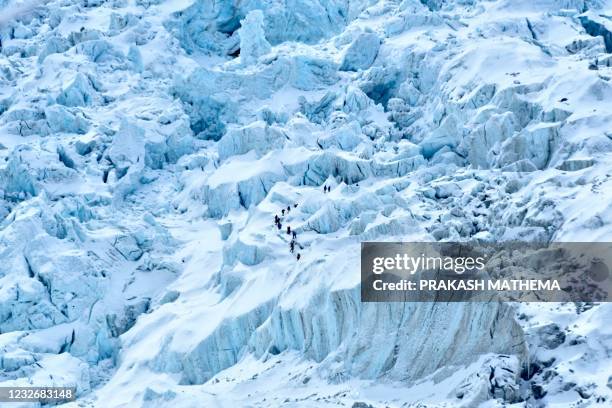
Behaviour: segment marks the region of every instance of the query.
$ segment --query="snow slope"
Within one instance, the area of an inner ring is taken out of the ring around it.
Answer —
[[[332,404],[355,407],[527,407],[608,406],[612,400],[611,310],[610,304],[364,304],[359,298],[359,250],[361,241],[507,240],[604,241],[612,240],[612,59],[610,55],[612,3],[598,0],[483,1],[479,0],[219,0],[53,0],[37,2],[0,0],[0,385],[76,385],[79,400],[65,406],[158,407],[318,407]],[[290,253],[287,225],[297,233],[297,251]],[[284,209],[281,230],[273,224]]]

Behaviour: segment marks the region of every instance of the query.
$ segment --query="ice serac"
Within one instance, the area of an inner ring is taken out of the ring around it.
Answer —
[[[240,57],[242,64],[249,65],[256,62],[259,57],[266,54],[270,51],[271,47],[266,39],[264,29],[264,16],[261,10],[254,10],[249,12],[245,18],[241,22],[241,27],[238,31],[238,35],[240,36]]]
[[[595,15],[592,13],[586,13],[578,18],[588,34],[595,36],[602,36],[604,41],[606,50],[608,53],[612,53],[612,22],[607,16]]]
[[[344,71],[356,71],[366,69],[370,67],[374,61],[378,53],[380,45],[380,39],[376,33],[370,32],[365,32],[360,34],[348,48],[343,58],[340,69]]]
[[[223,160],[232,156],[244,154],[250,151],[254,151],[260,156],[273,149],[282,148],[287,138],[282,129],[275,126],[270,126],[260,120],[242,128],[235,128],[228,130],[218,144],[219,158]]]
[[[85,134],[89,129],[89,124],[85,118],[77,112],[73,113],[68,109],[60,105],[54,105],[45,109],[45,116],[51,132],[57,133],[61,132],[70,133]]]
[[[274,0],[266,0],[255,2],[241,2],[233,0],[225,0],[214,2],[199,0],[181,13],[178,19],[168,24],[180,40],[182,45],[188,52],[203,51],[209,53],[220,53],[229,51],[223,45],[241,26],[241,21],[252,11],[261,10],[265,17],[265,29],[268,40],[274,45],[287,41],[297,41],[311,44],[338,32],[359,14],[369,3],[365,0],[354,1],[342,0],[300,0],[289,3],[280,3]]]
[[[67,85],[57,97],[57,102],[62,105],[69,107],[82,106],[91,106],[98,97],[96,89],[95,89],[91,80],[87,75],[78,72],[72,81],[72,82]]]
[[[527,352],[522,330],[513,319],[513,309],[501,303],[479,304],[396,303],[364,304],[360,302],[358,289],[331,291],[319,288],[306,299],[297,300],[289,291],[275,304],[268,302],[252,309],[246,314],[225,319],[192,350],[187,353],[182,360],[186,365],[182,381],[191,384],[206,382],[222,370],[235,364],[249,351],[260,357],[295,351],[319,364],[318,371],[330,382],[341,382],[348,378],[376,379],[384,377],[390,380],[411,381],[424,377],[445,366],[472,363],[485,353],[509,354],[523,359]],[[240,290],[241,282],[235,282],[230,293]],[[170,349],[156,358],[163,360],[166,353],[173,355]]]
[[[360,304],[358,290],[318,293],[306,307],[288,308],[281,306],[275,310],[269,320],[257,330],[250,343],[256,353],[261,355],[272,349],[281,351],[294,349],[323,364],[321,368],[333,382],[354,376],[362,378],[373,379],[383,376],[402,381],[408,381],[423,377],[446,365],[464,364],[487,352],[524,356],[526,351],[521,329],[512,318],[512,310],[501,304],[480,305],[476,304]]]

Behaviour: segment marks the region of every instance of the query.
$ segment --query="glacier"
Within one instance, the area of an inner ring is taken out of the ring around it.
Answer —
[[[396,407],[429,408],[608,406],[612,400],[612,307],[605,303],[361,303],[358,249],[362,241],[609,241],[612,237],[612,19],[610,0],[0,0],[0,386],[75,386],[78,399],[65,407],[319,407],[331,404],[357,408]],[[297,234],[297,249],[292,254],[287,226]],[[272,221],[282,214],[280,228]]]

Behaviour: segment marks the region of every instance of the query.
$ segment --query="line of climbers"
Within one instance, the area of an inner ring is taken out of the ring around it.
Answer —
[[[292,231],[290,226],[287,226],[286,230],[286,234],[293,236],[289,245],[290,247],[290,252],[293,254],[295,251],[295,246],[297,243],[297,234],[295,230]],[[284,217],[286,213],[288,215],[291,210],[291,206],[287,206],[287,209],[282,209],[280,218],[277,213],[274,218],[274,222],[279,232],[282,228],[281,217]],[[296,258],[300,261],[301,254],[297,252]],[[294,202],[293,208],[297,208],[298,204]]]
[[[290,251],[292,254],[295,252],[295,248],[296,244],[302,249],[304,248],[297,242],[297,234],[295,230],[291,230],[291,227],[288,225],[286,229],[286,234],[291,236],[292,238],[289,245]],[[278,216],[278,214],[275,214],[274,219],[274,223],[279,231],[282,229],[282,224],[281,220],[284,216],[289,214],[291,210],[291,206],[286,206],[288,207],[281,210],[281,217]],[[331,192],[331,186],[324,185],[324,193]],[[298,251],[296,259],[300,261],[301,255]],[[297,209],[298,204],[294,202],[293,207]]]

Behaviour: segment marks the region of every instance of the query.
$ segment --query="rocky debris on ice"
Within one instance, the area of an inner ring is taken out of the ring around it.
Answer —
[[[494,399],[508,403],[515,403],[523,400],[522,391],[520,385],[521,366],[519,361],[516,357],[507,355],[488,356],[481,364],[480,369],[462,382],[456,389],[451,392],[451,396],[456,398],[456,406],[463,407],[477,406],[488,400]]]

